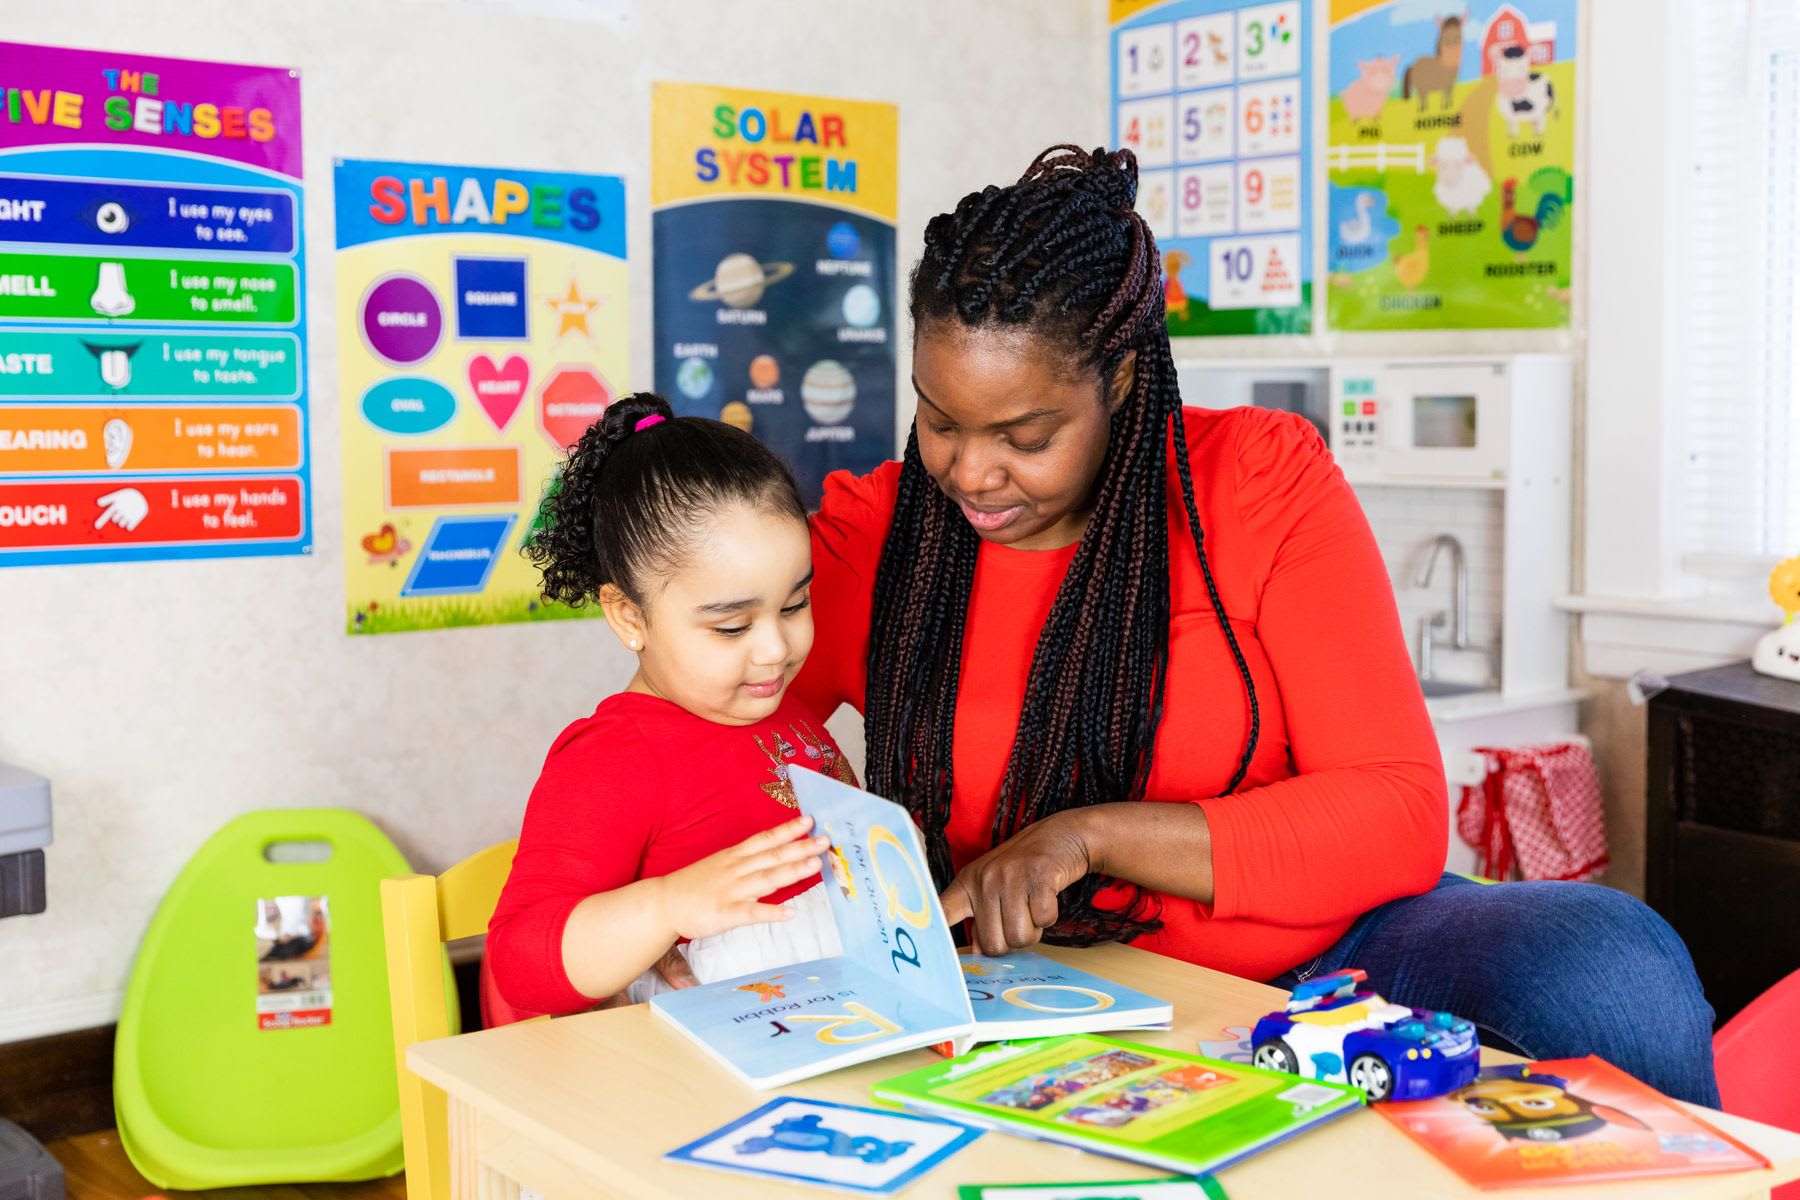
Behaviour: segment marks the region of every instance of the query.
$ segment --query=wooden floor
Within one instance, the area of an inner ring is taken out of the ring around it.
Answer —
[[[140,1200],[158,1195],[173,1200],[183,1197],[212,1198],[222,1200],[406,1200],[403,1176],[363,1183],[282,1185],[197,1191],[164,1191],[153,1186],[134,1170],[113,1130],[83,1135],[51,1143],[46,1147],[65,1169],[67,1200]]]

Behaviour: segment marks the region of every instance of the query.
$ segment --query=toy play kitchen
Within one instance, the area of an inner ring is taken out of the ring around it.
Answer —
[[[1583,694],[1569,686],[1568,621],[1553,602],[1569,590],[1572,516],[1572,364],[1564,355],[1253,360],[1188,359],[1177,363],[1186,404],[1226,408],[1249,404],[1299,413],[1319,429],[1364,507],[1385,559],[1445,760],[1453,804],[1463,784],[1479,783],[1487,768],[1474,748],[1577,739],[1577,705]],[[1470,849],[1453,838],[1447,865],[1454,870],[1474,869]]]

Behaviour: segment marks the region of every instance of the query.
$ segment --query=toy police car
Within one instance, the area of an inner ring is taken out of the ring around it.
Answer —
[[[1307,980],[1294,989],[1285,1011],[1262,1016],[1252,1031],[1253,1064],[1260,1067],[1357,1087],[1373,1102],[1392,1099],[1413,1100],[1436,1096],[1471,1083],[1479,1070],[1479,1053],[1473,1023],[1450,1014],[1391,1004],[1372,991],[1356,991],[1356,985],[1367,980],[1364,970],[1348,969]]]

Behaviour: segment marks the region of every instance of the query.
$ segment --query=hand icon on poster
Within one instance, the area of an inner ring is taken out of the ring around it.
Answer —
[[[134,488],[123,488],[99,497],[97,502],[101,505],[102,511],[95,521],[95,529],[101,529],[111,522],[127,533],[134,530],[148,514],[149,502],[142,492]]]

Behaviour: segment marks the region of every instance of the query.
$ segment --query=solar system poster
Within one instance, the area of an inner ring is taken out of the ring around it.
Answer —
[[[0,350],[0,566],[302,554],[311,550],[301,132],[297,70],[0,42]]]
[[[1359,331],[1471,328],[1563,328],[1569,323],[1572,286],[1577,0],[1331,0],[1326,313],[1332,328]]]
[[[346,632],[354,635],[595,616],[598,607],[573,609],[541,600],[539,572],[520,554],[562,456],[625,386],[628,359],[626,235],[623,181],[610,176],[365,160],[338,160],[335,171]]]
[[[655,384],[680,414],[717,418],[751,431],[788,463],[808,504],[819,502],[826,474],[839,468],[864,473],[892,456],[895,429],[897,146],[897,108],[890,104],[660,82],[653,94],[652,170]]]
[[[1137,207],[1157,241],[1163,265],[1166,320],[1170,336],[1306,334],[1313,329],[1314,132],[1311,117],[1313,0],[1248,3],[1243,0],[1111,0],[1112,144],[1133,149],[1140,169]]]

